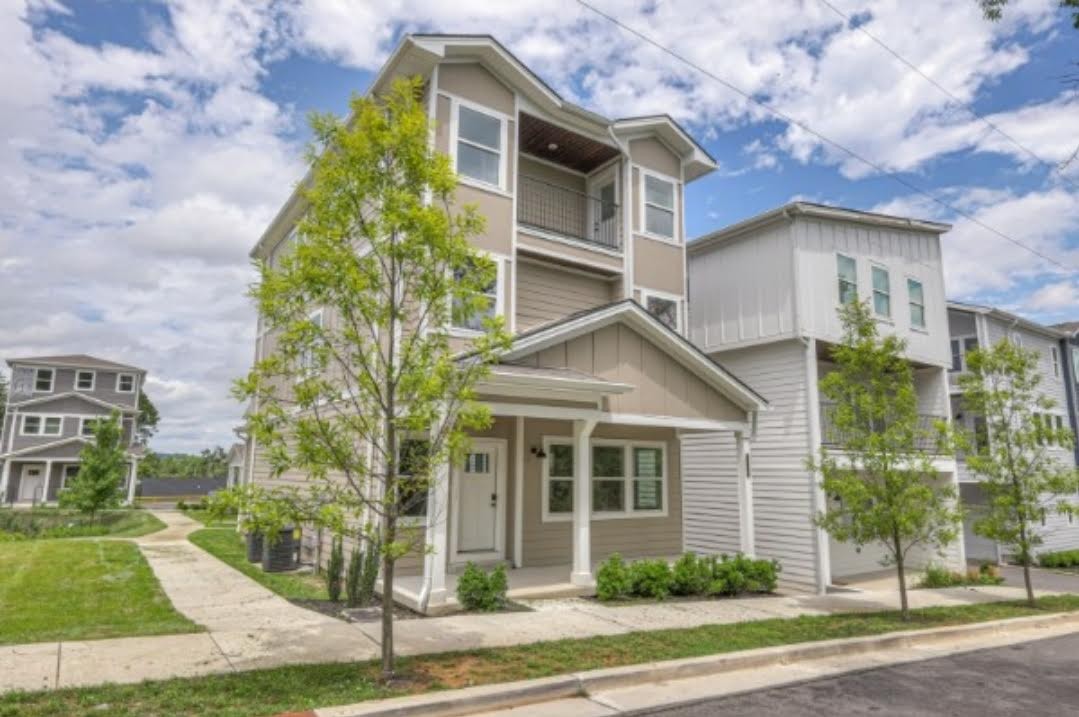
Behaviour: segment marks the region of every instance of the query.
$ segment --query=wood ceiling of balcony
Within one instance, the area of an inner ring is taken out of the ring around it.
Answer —
[[[520,113],[520,151],[570,168],[582,172],[590,172],[620,154],[618,149],[609,145],[589,138],[525,113]],[[548,148],[553,143],[558,146],[554,151]]]

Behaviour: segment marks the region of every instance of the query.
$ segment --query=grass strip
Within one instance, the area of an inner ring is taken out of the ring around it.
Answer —
[[[257,564],[249,563],[246,558],[246,548],[243,537],[233,529],[215,528],[205,528],[188,535],[191,542],[284,598],[295,599],[328,600],[328,595],[325,583],[320,577],[310,574],[265,573]]]

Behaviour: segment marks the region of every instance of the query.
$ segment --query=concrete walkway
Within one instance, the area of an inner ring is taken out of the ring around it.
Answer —
[[[0,646],[0,691],[96,685],[107,682],[128,683],[299,664],[375,659],[379,651],[379,623],[347,623],[295,606],[187,541],[187,535],[203,526],[178,512],[156,512],[168,528],[136,540],[176,609],[206,629],[207,633],[9,646]],[[411,655],[652,630],[854,611],[874,611],[898,608],[897,592],[883,590],[825,595],[803,595],[610,607],[582,599],[532,601],[533,612],[468,615],[398,621],[394,629],[398,654]],[[968,604],[1020,598],[1023,592],[1013,587],[912,591],[911,607]]]

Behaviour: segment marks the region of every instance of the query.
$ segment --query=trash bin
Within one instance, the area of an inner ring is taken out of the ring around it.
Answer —
[[[294,529],[290,527],[279,531],[277,541],[263,539],[262,567],[265,572],[276,572],[292,570],[296,567],[295,555],[297,547]]]
[[[263,536],[259,533],[251,532],[246,534],[247,558],[248,562],[257,563],[261,561],[263,556]]]

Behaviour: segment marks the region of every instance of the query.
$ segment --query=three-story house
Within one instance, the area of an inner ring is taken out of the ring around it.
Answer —
[[[759,395],[686,340],[684,186],[715,169],[714,160],[669,116],[612,120],[567,102],[490,36],[406,36],[383,67],[370,91],[376,97],[398,76],[420,76],[424,80],[435,149],[449,156],[459,179],[455,202],[475,204],[488,221],[476,245],[498,263],[498,280],[491,286],[488,311],[503,317],[515,340],[479,390],[496,418],[490,429],[473,437],[471,452],[462,466],[442,466],[426,502],[410,518],[425,529],[429,553],[399,563],[398,598],[429,613],[452,607],[454,572],[468,560],[481,564],[509,562],[511,595],[523,590],[581,592],[592,588],[594,563],[615,552],[628,556],[675,556],[684,549],[682,435],[702,431],[724,431],[747,443],[755,414],[766,404]],[[298,192],[291,197],[254,248],[252,257],[271,262],[288,250],[296,222],[306,209]],[[249,482],[303,481],[303,475],[270,476],[258,445],[249,445]],[[446,329],[463,352],[476,331],[478,317],[459,317]],[[260,327],[256,357],[273,350],[273,335]]]
[[[4,503],[29,505],[56,502],[60,490],[78,473],[82,447],[93,439],[94,423],[117,412],[121,418],[123,441],[128,455],[128,466],[122,489],[129,503],[133,501],[137,482],[137,465],[143,451],[137,442],[138,398],[146,374],[142,369],[85,355],[69,355],[7,359],[11,374],[9,394],[0,435],[0,498]]]

